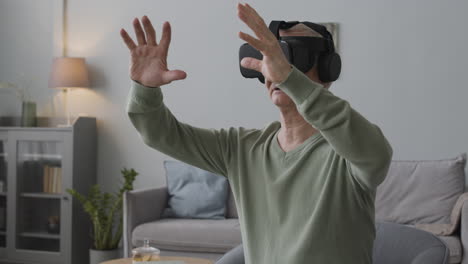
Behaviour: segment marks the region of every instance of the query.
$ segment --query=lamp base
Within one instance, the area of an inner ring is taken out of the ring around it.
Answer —
[[[66,124],[59,124],[58,127],[71,127],[72,125],[70,114],[69,101],[69,94],[71,91],[71,89],[69,88],[64,88],[62,89],[63,93],[64,109],[66,113]]]
[[[66,117],[65,119],[65,123],[59,124],[57,124],[57,127],[72,127],[78,117]],[[62,120],[61,122],[63,122]]]

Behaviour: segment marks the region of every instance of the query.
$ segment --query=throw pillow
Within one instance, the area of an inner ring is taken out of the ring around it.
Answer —
[[[443,160],[403,161],[392,161],[387,176],[382,184],[377,188],[375,205],[377,221],[385,221],[403,224],[415,225],[418,224],[449,224],[452,210],[459,196],[464,192],[465,184],[465,174],[466,154],[462,154],[455,158]]]
[[[168,205],[170,206],[163,211],[162,217],[187,218],[210,219],[225,219],[226,203],[228,195],[228,182],[225,177],[206,171],[179,161],[165,160],[164,164],[166,175],[169,196]]]

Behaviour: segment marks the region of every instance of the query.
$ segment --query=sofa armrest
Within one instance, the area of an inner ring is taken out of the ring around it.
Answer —
[[[145,189],[136,190],[124,193],[123,204],[123,239],[124,257],[131,257],[132,241],[132,233],[134,228],[139,225],[148,222],[158,220],[167,204],[168,196],[168,191],[166,186],[157,188]]]
[[[463,255],[461,264],[468,264],[468,202],[464,202],[462,208],[461,214],[460,231],[460,236],[462,247],[462,249]]]

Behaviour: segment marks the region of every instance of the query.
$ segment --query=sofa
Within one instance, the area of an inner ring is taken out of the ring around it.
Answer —
[[[389,222],[405,225],[428,231],[436,235],[449,247],[449,263],[457,263],[468,264],[468,256],[462,253],[468,251],[468,193],[465,193],[465,176],[466,154],[462,154],[452,159],[424,161],[392,161],[387,176],[376,192],[376,221]],[[126,257],[131,256],[131,249],[141,245],[144,238],[149,238],[154,246],[161,250],[161,254],[167,256],[183,256],[207,258],[216,261],[233,248],[242,243],[239,221],[235,202],[231,189],[226,203],[226,218],[221,220],[164,218],[161,216],[168,203],[169,196],[167,187],[162,187],[136,190],[124,193],[124,226],[123,241],[124,253]]]
[[[209,219],[193,219],[161,218],[163,211],[167,204],[169,196],[167,187],[144,189],[127,192],[124,195],[124,231],[123,236],[124,252],[124,256],[128,257],[131,256],[131,249],[142,244],[143,238],[149,238],[154,246],[161,250],[161,254],[167,256],[181,256],[207,258],[207,259],[216,260],[233,248],[242,242],[238,217],[233,195],[230,189],[226,207],[226,219],[221,220]]]

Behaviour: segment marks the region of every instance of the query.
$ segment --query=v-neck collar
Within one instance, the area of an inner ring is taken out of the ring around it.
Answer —
[[[291,150],[286,152],[280,147],[278,139],[278,135],[281,127],[280,125],[279,127],[276,131],[273,136],[273,147],[275,151],[284,157],[287,157],[299,152],[302,150],[311,143],[315,141],[322,136],[319,130],[318,130],[298,146]]]

